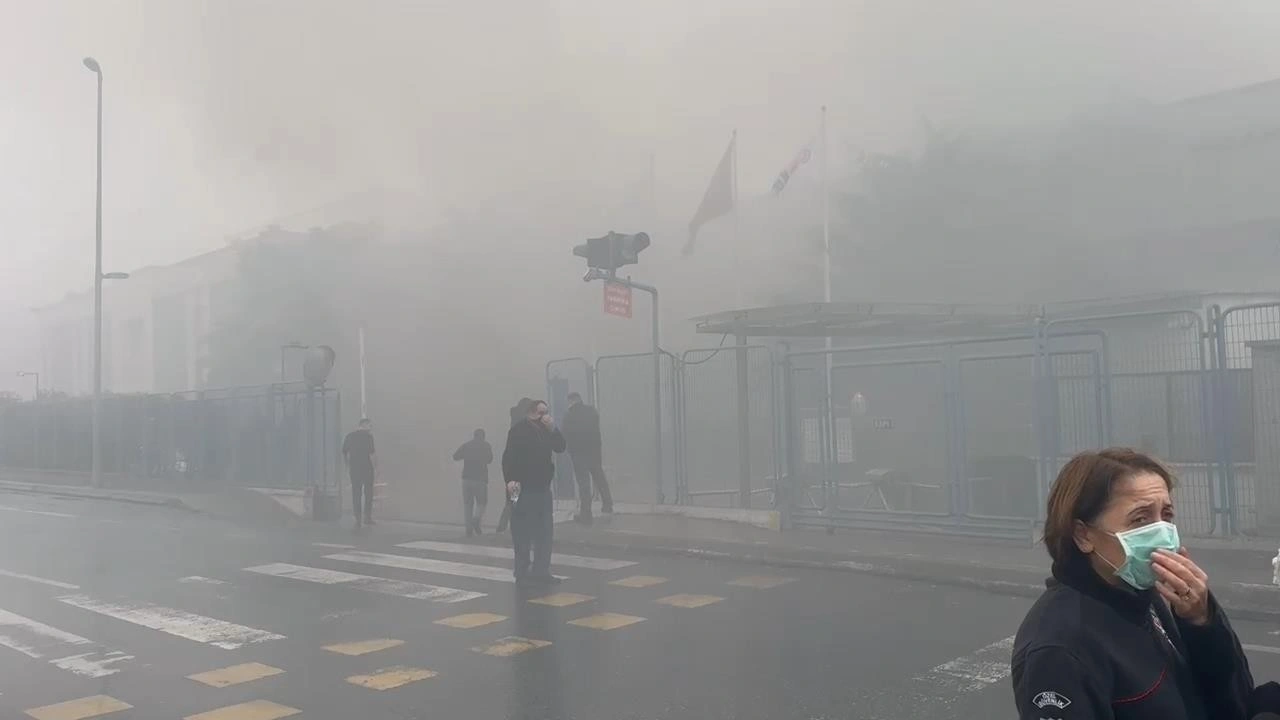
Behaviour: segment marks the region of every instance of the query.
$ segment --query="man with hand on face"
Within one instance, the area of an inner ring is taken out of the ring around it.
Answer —
[[[551,484],[555,470],[551,454],[565,452],[565,439],[555,426],[544,401],[534,401],[528,405],[525,419],[510,428],[502,458],[502,469],[508,496],[512,503],[511,526],[514,554],[514,574],[518,583],[556,584],[559,580],[549,572],[554,523]]]

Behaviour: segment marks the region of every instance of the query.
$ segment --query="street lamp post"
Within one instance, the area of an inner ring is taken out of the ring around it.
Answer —
[[[280,346],[280,381],[282,384],[286,382],[286,350],[309,350],[310,346],[294,341]]]
[[[95,59],[86,56],[82,63],[97,76],[96,165],[95,249],[94,294],[94,354],[92,416],[91,487],[101,487],[101,440],[100,436],[102,379],[101,375],[102,295],[102,152],[103,100],[103,75],[101,67]]]
[[[34,399],[39,401],[40,393],[40,376],[39,372],[27,371],[17,371],[17,377],[34,377],[34,388],[35,392]]]

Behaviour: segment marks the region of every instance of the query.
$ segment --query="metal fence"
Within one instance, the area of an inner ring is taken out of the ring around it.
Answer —
[[[139,485],[160,487],[234,485],[301,489],[318,487],[332,493],[339,487],[341,462],[341,401],[337,389],[309,390],[300,384],[290,384],[152,395],[107,396],[102,399],[102,472],[125,477]],[[86,398],[14,404],[0,407],[0,468],[87,474],[91,469],[91,401]]]
[[[744,485],[750,506],[781,508],[795,525],[925,527],[935,531],[1031,538],[1042,519],[1048,490],[1066,460],[1080,451],[1113,445],[1134,446],[1166,460],[1180,477],[1175,495],[1180,527],[1187,535],[1280,534],[1280,302],[1220,308],[1141,312],[1043,319],[1028,333],[996,337],[917,341],[850,348],[792,351],[784,345],[733,346],[686,351],[679,359],[663,356],[663,501],[741,507]],[[654,489],[651,355],[602,358],[593,366],[580,358],[548,367],[548,378],[596,395],[607,444],[606,463],[621,499],[651,502]]]

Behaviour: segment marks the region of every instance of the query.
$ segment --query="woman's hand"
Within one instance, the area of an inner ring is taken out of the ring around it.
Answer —
[[[1155,552],[1153,556],[1153,569],[1157,578],[1156,588],[1169,604],[1175,614],[1193,625],[1205,625],[1210,619],[1208,579],[1206,574],[1190,559],[1185,548],[1180,548],[1177,554],[1161,550]]]

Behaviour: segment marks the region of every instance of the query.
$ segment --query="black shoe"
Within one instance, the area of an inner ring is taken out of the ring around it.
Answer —
[[[585,526],[590,526],[593,521],[592,515],[588,514],[579,513],[574,516],[574,521]]]

